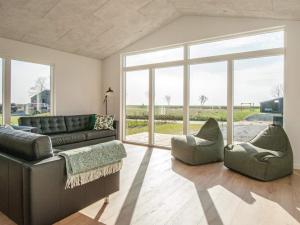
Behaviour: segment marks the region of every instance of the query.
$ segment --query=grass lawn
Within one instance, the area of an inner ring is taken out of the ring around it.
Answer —
[[[155,133],[172,134],[182,134],[182,123],[171,122],[174,120],[182,120],[183,114],[181,106],[161,106],[155,108],[155,118],[161,121],[155,123]],[[216,108],[207,107],[191,106],[189,112],[190,110],[190,119],[191,121],[189,129],[193,133],[198,131],[200,129],[201,125],[193,123],[193,121],[205,121],[209,118],[214,118],[218,121],[227,121],[227,112],[226,108],[222,107]],[[131,120],[127,120],[127,129],[126,134],[129,135],[140,133],[148,131],[147,116],[147,106],[127,106],[126,112]],[[233,118],[235,122],[244,120],[249,116],[254,115],[259,113],[259,106],[254,108],[242,108],[244,109],[236,108],[234,109]]]
[[[179,123],[169,122],[159,122],[155,123],[155,133],[170,134],[182,134],[183,124]],[[128,126],[126,133],[127,135],[131,135],[139,133],[148,132],[148,125],[146,121],[128,121],[127,124],[127,128]],[[193,131],[198,131],[201,127],[201,125],[199,124],[192,124],[191,122],[190,126],[190,130]],[[136,123],[136,126],[133,126],[134,123]]]
[[[227,111],[225,107],[200,107],[192,106],[189,110],[189,116],[191,121],[205,121],[209,118],[214,118],[218,121],[227,121]],[[155,118],[159,120],[168,120],[166,121],[175,120],[183,120],[183,110],[182,106],[160,106],[155,108]],[[148,110],[146,106],[126,106],[126,115],[128,119],[148,119]],[[259,113],[260,111],[259,107],[251,108],[245,108],[241,109],[240,107],[234,107],[234,113],[233,117],[235,122],[244,120],[248,116]]]
[[[14,125],[18,125],[18,122],[19,116],[11,116],[11,124]]]
[[[17,125],[18,124],[18,120],[19,116],[12,116],[11,119],[11,124],[13,125]],[[3,117],[1,113],[0,116],[0,124],[3,124]]]

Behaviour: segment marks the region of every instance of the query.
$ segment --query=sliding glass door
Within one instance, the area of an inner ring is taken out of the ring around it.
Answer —
[[[190,70],[189,94],[190,98],[189,107],[189,128],[188,132],[191,134],[194,134],[198,132],[202,126],[209,118],[213,118],[217,120],[223,133],[225,141],[226,140],[227,128],[226,130],[227,120],[227,61],[223,62],[220,62],[201,64],[190,65],[189,72]]]
[[[141,71],[126,72],[125,77],[125,83],[126,93],[125,98],[126,105],[125,112],[126,116],[125,121],[126,119],[125,130],[125,140],[133,142],[148,144],[149,136],[148,138],[149,131],[148,127],[149,119],[149,70],[139,70]]]
[[[183,66],[178,66],[174,67],[160,68],[154,70],[154,84],[155,88],[154,93],[155,98],[154,99],[154,144],[160,146],[170,146],[172,136],[177,135],[183,134],[183,70]]]
[[[283,115],[283,92],[284,56],[271,56],[273,57],[254,58],[234,61],[234,111],[233,115],[234,121],[234,142],[240,142],[247,141],[251,139],[262,130],[270,124],[275,123],[282,125]]]

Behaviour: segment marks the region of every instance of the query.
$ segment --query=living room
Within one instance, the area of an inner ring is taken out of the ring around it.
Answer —
[[[77,0],[15,0],[0,2],[0,81],[1,104],[0,155],[0,224],[31,224],[200,224],[219,225],[232,224],[300,224],[300,175],[299,104],[298,58],[300,33],[300,2],[275,0],[246,1],[184,0]]]

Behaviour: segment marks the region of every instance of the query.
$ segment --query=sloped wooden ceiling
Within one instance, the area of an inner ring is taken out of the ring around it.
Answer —
[[[253,17],[266,18],[300,20],[300,0],[0,0],[0,37],[21,41],[64,51],[95,58],[102,59],[114,53],[137,40],[181,16],[186,15],[231,16]]]

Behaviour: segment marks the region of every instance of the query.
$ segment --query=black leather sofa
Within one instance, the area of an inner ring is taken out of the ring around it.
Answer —
[[[47,135],[51,138],[52,144],[54,149],[64,150],[86,146],[100,143],[113,140],[118,139],[118,122],[114,120],[114,126],[115,130],[93,130],[94,125],[93,122],[93,114],[88,115],[59,116],[33,117],[20,117],[18,122],[20,127],[26,129],[30,128],[30,131],[36,133],[40,134]]]
[[[29,130],[37,133],[26,132],[18,130],[4,129],[0,129],[0,210],[16,223],[20,225],[49,225],[64,218],[81,209],[119,190],[119,172],[115,173],[78,187],[71,189],[65,189],[66,178],[65,159],[56,155],[56,151],[59,151],[77,146],[87,145],[93,143],[99,143],[117,138],[117,132],[113,133],[105,133],[100,134],[92,132],[88,126],[89,115],[86,116],[21,118],[20,124],[25,125],[28,132],[28,125],[32,126]],[[61,149],[59,150],[53,149],[52,144],[56,147]],[[61,142],[57,141],[59,135],[61,135]],[[74,135],[74,138],[68,135]],[[96,136],[88,136],[93,134]]]

